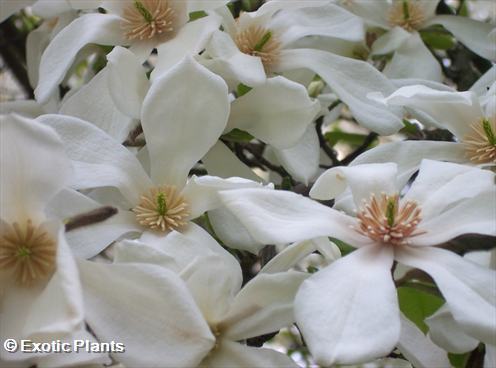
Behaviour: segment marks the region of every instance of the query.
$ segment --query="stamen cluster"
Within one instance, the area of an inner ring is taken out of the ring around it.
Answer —
[[[400,1],[395,1],[392,5],[387,16],[388,22],[392,27],[399,26],[410,32],[417,30],[421,27],[425,20],[425,15],[423,10],[419,4],[413,1],[405,0]]]
[[[176,17],[176,13],[167,0],[135,0],[133,4],[125,8],[122,16],[124,20],[121,27],[124,29],[126,38],[130,40],[147,40],[156,37],[166,36],[174,31],[174,22]]]
[[[249,55],[260,57],[267,72],[278,62],[280,55],[281,45],[277,38],[273,33],[273,32],[263,27],[257,26],[250,26],[238,32],[234,39],[240,51]]]
[[[483,119],[472,124],[471,125],[472,132],[466,135],[463,140],[468,158],[473,162],[479,164],[491,163],[496,164],[496,119],[488,120],[490,119]]]

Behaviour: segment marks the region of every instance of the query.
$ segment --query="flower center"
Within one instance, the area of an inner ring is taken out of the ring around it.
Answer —
[[[471,124],[472,131],[464,137],[463,144],[465,145],[467,157],[474,163],[496,163],[496,119],[491,119],[491,120],[484,118],[477,122]]]
[[[0,270],[11,270],[17,283],[22,286],[30,286],[36,281],[45,279],[52,274],[55,269],[56,253],[56,241],[50,237],[46,231],[40,226],[34,226],[31,220],[29,219],[23,227],[15,221],[12,225],[6,224],[0,236]]]
[[[174,31],[174,22],[176,17],[176,13],[167,0],[135,0],[132,5],[125,8],[122,16],[123,20],[122,27],[125,32],[126,38],[130,40],[145,40],[168,35]]]
[[[280,55],[281,45],[277,38],[273,33],[273,32],[265,28],[258,26],[251,26],[242,31],[238,31],[234,40],[240,51],[246,54],[258,57],[260,57],[266,71],[269,71],[278,62]]]
[[[142,195],[140,202],[132,211],[136,214],[136,219],[141,225],[146,226],[154,230],[158,230],[164,232],[175,230],[182,227],[187,224],[188,220],[189,212],[188,204],[184,198],[177,190],[175,186],[161,186],[150,189],[149,192]]]
[[[399,203],[399,195],[394,195],[390,196],[382,193],[380,197],[373,194],[368,202],[364,200],[364,205],[361,211],[357,215],[359,226],[357,231],[376,241],[386,244],[399,245],[408,243],[408,238],[422,234],[423,232],[416,231],[417,226],[421,220],[421,210],[415,201],[408,201],[401,207]]]
[[[399,26],[410,32],[419,29],[425,20],[425,15],[419,3],[413,1],[405,0],[396,0],[391,6],[388,13],[388,21],[391,26]]]

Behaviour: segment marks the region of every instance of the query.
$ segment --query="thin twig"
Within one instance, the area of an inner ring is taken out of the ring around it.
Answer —
[[[367,136],[364,141],[357,149],[342,160],[341,159],[340,165],[347,165],[364,152],[365,152],[370,145],[378,136],[378,134],[374,132],[370,132]]]

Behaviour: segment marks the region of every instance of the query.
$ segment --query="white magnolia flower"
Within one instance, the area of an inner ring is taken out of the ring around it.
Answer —
[[[479,344],[479,340],[471,336],[470,330],[465,330],[454,318],[450,310],[449,306],[445,304],[425,321],[429,328],[429,336],[435,343],[447,351],[454,353],[464,353],[474,350]],[[463,257],[470,261],[491,269],[496,269],[496,252],[494,249],[490,251],[469,252]],[[493,367],[496,360],[496,347],[495,343],[496,339],[492,338],[490,341],[481,341],[486,343],[486,351],[484,363],[485,368]]]
[[[36,119],[53,127],[64,140],[65,148],[75,167],[75,177],[71,186],[75,189],[86,189],[110,187],[120,191],[97,190],[94,197],[98,202],[119,207],[119,222],[112,225],[99,227],[101,231],[98,236],[102,241],[91,244],[84,256],[89,257],[96,255],[110,242],[129,232],[155,231],[166,234],[173,230],[181,230],[187,227],[191,220],[221,205],[215,192],[232,188],[253,187],[260,184],[240,178],[223,179],[211,176],[193,177],[188,180],[189,171],[217,141],[225,127],[229,113],[229,103],[226,85],[223,80],[200,65],[190,58],[186,58],[153,83],[144,101],[141,122],[147,146],[137,156],[94,125],[78,119],[61,115],[45,115]],[[107,232],[111,232],[113,239],[109,239]]]
[[[297,367],[288,356],[269,349],[250,347],[239,341],[276,331],[294,322],[292,303],[296,292],[306,275],[298,272],[264,274],[257,276],[241,288],[242,275],[239,263],[203,230],[197,226],[182,234],[175,231],[170,237],[149,239],[152,244],[127,241],[119,244],[115,252],[115,263],[111,265],[80,261],[89,326],[102,341],[117,339],[126,345],[126,352],[112,356],[126,366],[169,367]]]
[[[205,46],[197,43],[199,38],[205,37],[204,33],[212,31],[219,27],[220,22],[219,18],[214,16],[205,17],[188,23],[189,14],[194,11],[211,9],[224,5],[228,0],[209,1],[167,0],[104,0],[101,4],[102,8],[106,10],[107,14],[84,14],[72,22],[59,33],[51,42],[42,56],[40,66],[40,79],[35,92],[36,99],[41,103],[45,103],[54,92],[82,48],[89,44],[130,46],[130,49],[138,55],[142,61],[146,60],[154,48],[161,44],[174,41],[177,36],[179,45],[171,48],[179,55],[176,61],[193,52],[198,52]],[[182,36],[187,33],[187,37]]]
[[[468,48],[479,55],[492,61],[496,61],[496,48],[489,35],[495,28],[494,24],[477,21],[464,16],[435,15],[438,0],[379,0],[375,1],[361,0],[343,0],[343,6],[364,19],[370,26],[382,28],[389,31],[374,41],[372,48],[372,54],[379,55],[394,52],[394,56],[383,72],[388,76],[394,78],[408,78],[412,77],[440,81],[442,77],[441,67],[424,44],[418,31],[428,29],[432,26],[441,25]]]
[[[367,93],[375,91],[393,92],[395,88],[392,83],[371,65],[362,61],[346,58],[320,50],[294,47],[294,42],[309,35],[315,35],[352,41],[362,41],[364,36],[363,25],[360,19],[343,9],[324,1],[269,1],[255,12],[242,13],[236,21],[228,11],[222,12],[224,32],[218,31],[213,33],[204,53],[202,63],[210,69],[223,77],[232,89],[239,83],[252,87],[262,84],[268,76],[304,69],[309,70],[319,75],[350,108],[355,118],[363,125],[382,134],[392,134],[401,128],[401,121],[395,113],[386,110],[376,102],[366,98]],[[159,61],[153,73],[161,74],[160,54]]]
[[[394,260],[411,267],[422,269],[434,279],[457,321],[481,339],[491,339],[496,326],[493,317],[496,312],[495,272],[477,266],[448,251],[434,247],[465,233],[496,234],[496,224],[494,180],[495,176],[492,172],[468,166],[424,160],[417,177],[405,195],[397,184],[397,168],[395,164],[374,164],[330,169],[317,180],[310,193],[312,197],[322,200],[334,198],[350,186],[354,202],[343,207],[349,214],[343,213],[291,192],[250,189],[223,192],[219,194],[226,207],[245,225],[255,239],[266,244],[281,244],[324,236],[333,236],[359,249],[334,262],[330,266],[315,274],[302,285],[296,299],[295,310],[297,322],[313,355],[321,365],[360,362],[388,354],[398,341],[400,330],[399,313],[395,288],[391,275],[391,267]]]
[[[369,163],[394,162],[398,164],[401,175],[405,181],[416,171],[422,159],[426,158],[482,166],[492,166],[496,164],[496,96],[494,92],[496,88],[494,82],[485,95],[479,96],[473,91],[459,92],[441,91],[418,85],[402,87],[382,101],[387,104],[394,107],[401,106],[414,109],[428,115],[437,127],[448,130],[455,136],[456,142],[424,141],[402,141],[381,145],[364,153],[352,162],[351,166]]]
[[[0,238],[0,342],[10,338],[19,341],[24,339],[36,342],[49,342],[57,340],[69,342],[75,339],[94,339],[85,331],[84,314],[81,288],[76,264],[65,241],[63,225],[58,221],[48,218],[45,212],[46,205],[65,185],[71,172],[69,159],[65,156],[63,146],[53,130],[43,126],[35,121],[14,115],[3,115],[0,121],[1,209]],[[17,364],[28,367],[37,364],[43,366],[62,367],[68,364],[102,361],[101,354],[83,354],[11,353],[0,348],[0,360],[9,365]]]

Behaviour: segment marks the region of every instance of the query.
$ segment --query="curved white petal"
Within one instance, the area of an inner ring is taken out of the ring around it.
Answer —
[[[231,112],[228,122],[228,128],[238,128],[246,131],[259,139],[280,149],[289,148],[295,145],[301,139],[309,125],[320,110],[319,101],[310,99],[306,87],[279,76],[267,80],[265,84],[254,88],[244,95],[236,99],[231,105]]]
[[[4,115],[13,113],[21,115],[30,118],[35,118],[38,116],[46,113],[44,107],[35,100],[15,100],[13,101],[8,101],[0,102],[0,110]]]
[[[161,77],[154,81],[143,103],[142,124],[150,156],[151,168],[151,175],[155,183],[183,186],[190,170],[197,161],[201,159],[216,142],[221,135],[225,127],[229,113],[229,104],[226,84],[222,79],[209,71],[188,56]]]
[[[204,49],[214,31],[218,30],[221,22],[221,18],[215,15],[210,15],[185,24],[172,39],[158,46],[157,51],[158,55],[156,64],[151,76],[152,81],[159,77],[180,61],[186,56],[194,56]]]
[[[329,208],[309,199],[291,192],[262,189],[241,189],[221,192],[219,196],[225,205],[232,213],[248,230],[256,240],[266,244],[283,244],[312,239],[321,236],[332,236],[349,243],[354,246],[360,246],[371,242],[350,228],[356,226],[356,220],[335,210]]]
[[[245,368],[261,367],[282,368],[296,368],[299,366],[286,355],[270,349],[250,347],[227,339],[223,339],[218,342],[219,346],[217,350],[213,351],[200,365],[201,367],[216,368],[230,368],[234,367]]]
[[[344,3],[344,7],[348,9],[355,14],[363,18],[367,24],[372,26],[376,26],[387,29],[390,27],[389,23],[387,19],[387,15],[389,10],[390,4],[387,0],[379,0],[375,1],[363,0],[356,0]]]
[[[120,17],[106,14],[86,14],[76,19],[57,34],[46,49],[42,56],[40,64],[39,81],[38,85],[35,90],[36,99],[41,103],[46,103],[55,91],[58,85],[64,78],[67,71],[75,60],[77,54],[82,48],[88,44],[93,43],[104,45],[114,45],[125,44]]]
[[[222,178],[239,177],[255,181],[259,181],[263,180],[259,177],[245,164],[221,141],[217,141],[202,159],[202,162],[210,175],[217,176]]]
[[[490,40],[490,34],[495,28],[494,24],[490,23],[487,23],[461,16],[440,15],[430,19],[425,25],[433,25],[440,24],[449,31],[468,48],[481,56],[492,61],[496,61],[496,46],[493,41]]]
[[[471,92],[452,92],[435,90],[425,86],[418,85],[403,87],[397,90],[384,100],[385,103],[392,106],[399,106],[408,107],[419,110],[427,114],[442,127],[449,130],[453,133],[460,139],[470,131],[470,124],[479,120],[483,114],[476,95]]]
[[[63,140],[66,152],[71,159],[75,170],[75,174],[72,183],[76,189],[84,189],[110,186],[118,188],[131,204],[136,204],[143,192],[153,185],[140,163],[132,153],[97,127],[82,120],[64,115],[43,115],[36,120],[47,125],[53,127]]]
[[[475,93],[479,96],[486,94],[495,81],[496,79],[496,65],[494,65],[485,73],[473,84],[469,90]]]
[[[210,223],[212,226],[217,237],[223,241],[228,247],[247,251],[256,254],[265,246],[265,244],[254,239],[246,228],[236,217],[232,215],[230,211],[221,207],[217,209],[209,211],[208,216]]]
[[[293,302],[297,291],[301,284],[309,275],[305,273],[292,271],[271,274],[263,273],[259,274],[247,283],[236,296],[232,302],[229,312],[225,315],[220,324],[224,328],[223,332],[223,336],[231,340],[236,341],[258,336],[277,331],[282,328],[289,326],[294,322],[293,309]]]
[[[363,201],[370,199],[371,195],[379,195],[384,192],[388,194],[394,194],[399,191],[399,187],[396,182],[397,170],[397,166],[393,163],[384,163],[380,164],[368,164],[358,165],[351,167],[337,167],[329,169],[322,174],[315,182],[310,192],[310,196],[315,199],[324,200],[332,199],[344,192],[348,186],[351,190],[353,199],[357,208],[361,207]]]
[[[451,367],[447,352],[437,346],[426,336],[419,330],[417,326],[403,315],[400,316],[401,328],[400,338],[398,344],[398,348],[405,358],[409,361],[416,367],[420,368],[443,367]]]
[[[382,144],[363,153],[350,163],[350,166],[354,166],[372,163],[386,163],[391,162],[396,164],[398,169],[397,180],[399,187],[404,187],[412,175],[418,168],[422,160],[425,159],[454,162],[463,163],[467,161],[464,148],[462,144],[451,142],[427,141],[402,141]]]
[[[360,18],[339,6],[333,4],[329,4],[325,6],[315,7],[311,6],[302,8],[283,10],[276,14],[271,20],[268,27],[276,33],[283,47],[304,37],[309,36],[324,36],[354,42],[359,42],[363,40],[365,36],[365,31],[363,22]]]
[[[415,32],[408,37],[395,51],[392,60],[386,66],[383,71],[384,75],[390,78],[414,78],[430,80],[440,82],[443,80],[442,68],[437,60],[432,54],[430,50],[426,47],[419,34]]]
[[[411,34],[402,28],[400,27],[395,27],[381,36],[372,44],[371,55],[384,55],[395,52],[399,48],[411,37]]]
[[[317,134],[314,125],[310,124],[301,138],[294,146],[284,149],[272,148],[277,159],[285,169],[289,172],[292,177],[306,185],[309,185],[310,181],[316,176],[319,170],[320,148]]]
[[[123,47],[117,46],[107,55],[108,63],[108,88],[115,104],[124,114],[136,119],[140,119],[142,103],[149,88],[149,82],[146,76],[145,70],[134,53]]]
[[[490,368],[496,366],[496,346],[492,345],[486,345],[486,351],[485,353],[483,367],[486,368]]]
[[[234,89],[239,82],[252,87],[265,83],[266,78],[265,70],[260,58],[245,54],[240,51],[230,36],[225,32],[215,31],[212,35],[210,40],[206,47],[206,53],[210,58],[201,61],[208,69],[224,78],[231,89]]]
[[[0,191],[1,201],[0,211],[2,220],[9,221],[19,221],[23,222],[30,218],[35,222],[44,219],[42,213],[46,204],[66,185],[70,177],[71,171],[70,162],[64,151],[64,146],[54,130],[48,127],[40,125],[37,121],[16,115],[3,115],[0,120],[0,170],[1,174]]]
[[[44,50],[48,45],[50,40],[50,34],[52,30],[48,23],[44,22],[37,28],[31,31],[28,35],[26,39],[26,64],[28,76],[30,84],[34,87],[38,84],[38,71],[41,58],[42,54]]]
[[[123,114],[116,108],[115,101],[111,96],[111,86],[107,83],[110,69],[104,68],[85,85],[69,97],[63,101],[58,114],[68,115],[90,122],[108,134],[118,142],[123,142],[131,131],[134,120],[130,117]]]
[[[232,177],[233,178],[224,179],[217,177],[205,175],[200,177],[193,176],[189,180],[181,193],[189,204],[190,218],[193,219],[200,216],[207,211],[213,210],[223,205],[217,195],[219,191],[231,190],[245,188],[259,187],[260,184],[247,179]]]
[[[116,360],[127,366],[166,367],[189,367],[196,366],[214,345],[215,339],[185,284],[176,274],[158,266],[139,264],[106,264],[84,261],[80,261],[79,265],[83,284],[87,322],[100,341],[117,341],[123,343],[126,348],[125,352],[113,355]]]
[[[292,50],[283,50],[275,71],[282,72],[301,68],[310,69],[320,76],[333,90],[343,102],[347,104],[356,119],[364,126],[383,135],[388,135],[397,132],[403,125],[395,108],[387,108],[379,103],[368,98],[369,92],[380,92],[384,94],[391,94],[395,89],[394,85],[381,73],[372,66],[366,62],[343,57],[319,50],[303,49],[296,49]]]
[[[441,249],[428,247],[419,248],[405,247],[396,250],[396,259],[400,262],[412,267],[418,268],[426,272],[433,278],[444,297],[449,308],[454,318],[467,334],[481,341],[494,345],[496,341],[494,333],[496,326],[496,321],[494,317],[496,313],[496,272],[477,265],[449,251]]]
[[[333,263],[329,266],[313,275],[302,284],[295,300],[295,314],[297,323],[302,332],[311,352],[317,363],[323,366],[329,366],[336,363],[348,364],[365,362],[388,354],[397,343],[400,335],[400,323],[398,302],[395,288],[391,275],[391,268],[393,260],[393,254],[391,248],[370,246],[361,248]]]
[[[463,331],[454,319],[449,309],[445,304],[438,311],[426,319],[425,322],[429,327],[429,336],[432,341],[447,351],[453,353],[465,353],[473,350],[478,346],[479,342],[478,340],[464,333]]]
[[[216,9],[222,7],[227,4],[230,0],[206,0],[208,1],[202,0],[188,0],[187,3],[187,9],[188,13],[199,11],[207,11]]]

